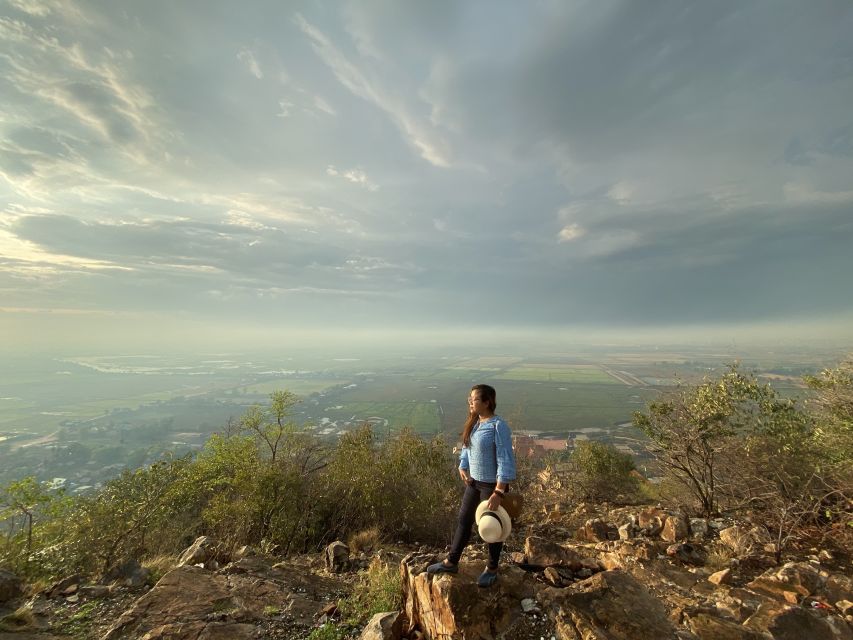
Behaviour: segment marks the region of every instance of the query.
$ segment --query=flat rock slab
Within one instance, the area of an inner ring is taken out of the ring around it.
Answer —
[[[337,584],[319,576],[286,568],[277,569],[254,559],[246,559],[215,573],[190,565],[179,567],[167,573],[152,589],[137,600],[103,636],[103,640],[156,639],[182,640],[247,639],[257,636],[257,630],[269,611],[285,612],[297,619],[311,619]]]

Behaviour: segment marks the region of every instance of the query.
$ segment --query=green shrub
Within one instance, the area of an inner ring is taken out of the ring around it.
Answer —
[[[357,582],[354,586],[352,594],[339,602],[339,609],[346,624],[359,627],[365,625],[374,614],[382,612],[399,610],[402,606],[401,593],[401,579],[399,570],[391,567],[375,558],[371,563],[366,571],[361,573]]]
[[[618,451],[613,445],[592,441],[580,441],[571,455],[569,463],[571,470],[569,475],[573,497],[580,500],[599,501],[603,500],[612,501],[620,498],[628,500],[636,496],[639,488],[639,481],[635,472],[635,466],[631,455]]]
[[[343,640],[348,637],[348,633],[346,629],[337,626],[331,622],[327,622],[313,630],[308,637],[308,640]]]

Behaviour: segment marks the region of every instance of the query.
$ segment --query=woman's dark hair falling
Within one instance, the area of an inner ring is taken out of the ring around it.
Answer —
[[[477,384],[472,387],[470,391],[476,391],[481,401],[486,403],[493,413],[496,409],[496,390],[489,385],[483,384]],[[478,422],[479,418],[478,414],[474,413],[469,413],[468,417],[463,427],[462,436],[463,445],[470,448],[470,436],[474,426]]]

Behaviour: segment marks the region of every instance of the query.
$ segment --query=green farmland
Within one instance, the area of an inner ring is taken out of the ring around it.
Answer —
[[[494,377],[498,380],[539,381],[546,382],[558,382],[578,384],[623,384],[605,372],[596,367],[546,366],[533,364],[510,368]]]

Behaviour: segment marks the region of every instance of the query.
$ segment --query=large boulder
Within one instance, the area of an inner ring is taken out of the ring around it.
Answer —
[[[760,606],[757,611],[744,622],[744,626],[760,632],[768,633],[775,640],[853,640],[853,630],[842,620],[834,616],[830,616],[798,606],[787,605],[782,603],[770,602]]]
[[[0,603],[2,603],[19,597],[23,594],[22,581],[19,577],[7,571],[0,569]]]
[[[554,616],[561,640],[675,640],[676,629],[668,617],[666,608],[638,581],[623,571],[606,571],[564,589],[545,589],[546,605]]]
[[[410,631],[419,628],[427,640],[487,640],[518,637],[517,630],[526,624],[528,618],[521,605],[522,600],[533,597],[535,581],[532,575],[514,566],[501,567],[500,576],[497,582],[486,591],[475,586],[483,565],[461,562],[458,574],[442,574],[435,576],[428,574],[425,569],[436,558],[430,555],[410,554],[401,563],[404,605]]]

